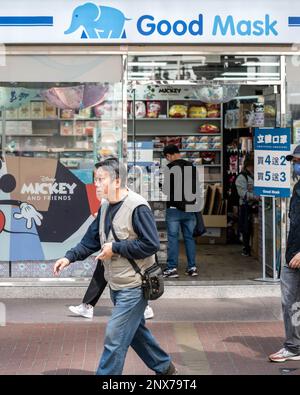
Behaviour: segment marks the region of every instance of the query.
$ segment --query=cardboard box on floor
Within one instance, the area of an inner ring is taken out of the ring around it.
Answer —
[[[203,217],[204,223],[208,231],[206,234],[196,239],[198,244],[226,244],[227,213],[227,201],[222,199],[222,187],[217,184],[213,185],[209,185],[207,189],[205,205],[204,204]]]

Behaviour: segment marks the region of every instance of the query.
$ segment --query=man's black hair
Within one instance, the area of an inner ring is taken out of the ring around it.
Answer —
[[[112,180],[113,180],[119,177],[120,181],[121,188],[123,188],[126,186],[127,176],[127,171],[126,167],[122,162],[118,160],[118,158],[111,157],[104,160],[96,163],[95,166],[96,169],[102,168],[110,173],[110,176]]]
[[[168,154],[173,155],[179,153],[180,153],[180,152],[177,146],[175,145],[167,145],[163,150],[163,155],[166,156]]]

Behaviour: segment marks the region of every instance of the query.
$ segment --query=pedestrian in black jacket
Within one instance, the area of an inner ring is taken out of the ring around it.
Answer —
[[[281,285],[282,301],[283,317],[286,337],[282,349],[268,357],[272,362],[284,362],[290,360],[300,360],[300,323],[299,319],[300,305],[300,144],[295,149],[292,155],[289,155],[285,158],[293,163],[293,176],[298,178],[298,182],[295,184],[290,204],[289,216],[290,220],[290,227],[287,244],[286,253],[286,261],[282,268],[281,277]]]

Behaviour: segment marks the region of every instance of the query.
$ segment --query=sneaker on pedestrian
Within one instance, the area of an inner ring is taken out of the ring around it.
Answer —
[[[144,313],[144,318],[145,320],[150,319],[152,319],[154,317],[154,313],[152,308],[148,305],[147,305],[145,310]]]
[[[180,277],[179,276],[176,268],[174,269],[167,269],[163,271],[163,277],[176,278]]]
[[[241,254],[241,255],[246,257],[250,257],[251,255],[249,251],[247,251],[244,247]]]
[[[167,370],[163,373],[155,373],[158,375],[178,375],[178,371],[175,366],[171,361],[170,364]]]
[[[300,354],[296,354],[291,352],[285,348],[282,348],[282,349],[275,353],[270,355],[269,358],[270,361],[275,362],[284,362],[290,360],[295,361],[300,360]]]
[[[185,274],[190,276],[194,277],[199,275],[196,267],[192,267],[192,268],[186,270]]]
[[[80,316],[87,318],[93,318],[94,309],[93,306],[83,303],[77,306],[69,306],[69,310],[73,313]]]

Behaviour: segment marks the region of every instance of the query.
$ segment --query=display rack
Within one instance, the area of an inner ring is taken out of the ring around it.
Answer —
[[[190,107],[205,107],[206,109],[207,104],[193,99],[185,99],[177,100],[173,98],[163,100],[159,99],[161,111],[157,118],[152,118],[145,116],[132,119],[130,112],[128,115],[128,140],[131,141],[134,135],[136,142],[152,141],[154,145],[153,152],[153,162],[160,168],[164,167],[167,163],[162,156],[163,147],[168,144],[174,144],[178,146],[183,158],[191,161],[196,165],[200,165],[204,166],[204,178],[205,188],[217,184],[222,191],[223,179],[223,153],[222,149],[223,143],[223,104],[217,105],[219,117],[200,117],[192,118],[188,116]],[[167,257],[167,235],[165,221],[166,202],[157,200],[147,197],[153,210],[159,232],[161,247],[158,256],[160,262],[165,264]],[[188,109],[185,117],[181,118],[173,118],[169,116],[170,110],[174,104],[185,105]],[[212,132],[199,131],[203,125],[212,125],[218,131]],[[221,223],[215,218],[212,223],[214,227],[218,227]],[[144,102],[157,102],[158,100],[154,98],[150,100],[144,98]],[[129,109],[133,108],[133,101],[128,104]],[[224,216],[223,217],[221,226],[223,226]],[[208,216],[205,220],[209,221]],[[159,200],[162,198],[162,193]],[[150,189],[154,187],[151,185]]]

